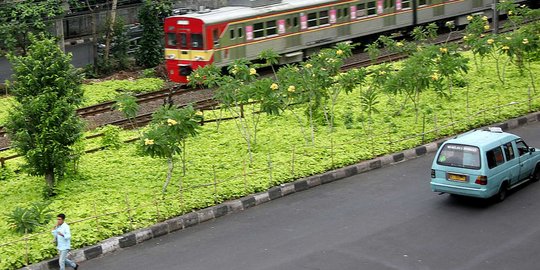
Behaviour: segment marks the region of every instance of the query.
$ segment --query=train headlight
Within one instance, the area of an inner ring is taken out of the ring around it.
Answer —
[[[198,61],[204,60],[205,59],[201,56],[195,56],[195,60]]]
[[[170,54],[166,56],[168,57],[166,58],[171,59],[175,59],[175,55],[174,54]]]

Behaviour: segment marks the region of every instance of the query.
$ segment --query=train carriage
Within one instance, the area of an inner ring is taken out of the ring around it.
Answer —
[[[186,83],[187,77],[195,69],[212,63],[218,66],[227,66],[235,59],[242,58],[255,59],[261,51],[271,48],[281,55],[280,63],[288,63],[300,61],[322,46],[361,37],[395,30],[436,21],[455,20],[457,24],[465,24],[467,15],[481,12],[490,18],[493,0],[318,0],[230,0],[230,6],[212,10],[202,10],[196,13],[169,17],[164,20],[166,65],[170,79],[175,82]],[[514,2],[526,2],[518,0]]]

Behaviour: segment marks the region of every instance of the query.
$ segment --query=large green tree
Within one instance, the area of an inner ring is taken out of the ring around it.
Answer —
[[[53,25],[55,20],[64,14],[63,0],[28,0],[22,1],[10,0],[0,1],[0,51],[9,52],[13,52],[18,48],[23,56],[27,53],[27,49],[30,43],[29,38],[30,33],[48,33],[49,29]]]
[[[81,103],[83,92],[80,86],[81,82],[81,77],[70,63],[72,57],[63,53],[57,45],[55,39],[39,38],[30,35],[31,44],[28,48],[28,52],[26,56],[7,55],[15,71],[10,86],[16,102],[9,115],[6,125],[13,145],[25,158],[28,171],[34,175],[44,176],[51,193],[57,177],[63,176],[67,164],[73,151],[71,147],[82,135],[82,123],[75,110]]]
[[[163,19],[167,16],[171,14],[172,8],[172,3],[167,0],[144,0],[143,4],[139,12],[139,20],[142,26],[143,30],[142,36],[139,42],[139,49],[136,55],[136,60],[138,65],[148,68],[157,66],[164,60],[163,51],[163,44],[162,42],[164,33],[162,26]]]

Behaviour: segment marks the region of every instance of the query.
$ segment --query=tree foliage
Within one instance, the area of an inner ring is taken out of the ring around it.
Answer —
[[[143,67],[148,68],[159,65],[163,60],[163,46],[162,41],[163,37],[162,20],[172,12],[172,5],[170,1],[144,0],[143,4],[139,12],[139,20],[142,26],[143,30],[142,36],[139,43],[139,48],[136,57],[137,64]]]
[[[130,59],[128,54],[129,46],[129,38],[123,20],[117,18],[111,28],[111,20],[108,21],[104,29],[105,37],[101,38],[99,44],[103,43],[106,37],[111,37],[110,50],[110,54],[107,58],[104,53],[100,54],[97,60],[97,73],[100,75],[107,75],[119,70],[130,68]]]
[[[11,88],[16,102],[8,117],[6,125],[13,145],[26,159],[26,166],[31,174],[45,176],[50,192],[53,189],[56,177],[63,175],[72,152],[71,146],[82,136],[82,123],[75,111],[82,101],[83,92],[80,86],[81,78],[70,62],[72,57],[63,53],[53,39],[30,37],[32,43],[29,47],[27,56],[8,55],[13,66],[14,74],[12,78]]]
[[[10,213],[6,214],[6,218],[8,223],[12,229],[18,233],[22,234],[27,233],[31,233],[35,231],[40,227],[48,223],[52,217],[52,210],[49,208],[47,203],[41,202],[34,202],[27,208],[18,206]]]
[[[22,55],[26,55],[29,46],[31,42],[30,37],[31,33],[37,34],[38,33],[49,35],[48,30],[54,22],[56,18],[63,15],[64,11],[61,0],[36,0],[14,1],[9,0],[0,2],[0,38],[0,53],[4,49],[4,53],[9,52],[15,53],[19,48]]]

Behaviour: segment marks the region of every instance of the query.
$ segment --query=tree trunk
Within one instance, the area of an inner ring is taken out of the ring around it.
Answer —
[[[168,158],[167,163],[168,161],[168,171],[166,181],[163,186],[162,191],[162,193],[165,193],[168,185],[170,182],[172,174],[174,167],[173,161],[172,158]]]
[[[186,174],[186,141],[184,138],[181,142],[182,150],[182,175],[185,176]]]
[[[110,46],[111,40],[113,36],[114,26],[116,17],[116,13],[117,5],[118,0],[113,0],[111,9],[110,16],[109,24],[106,39],[105,49],[104,56],[104,60],[108,60],[109,58],[110,50]]]
[[[52,169],[45,173],[45,179],[47,184],[48,190],[49,188],[49,192],[51,195],[54,188],[54,184],[55,180],[54,175],[54,170]]]

